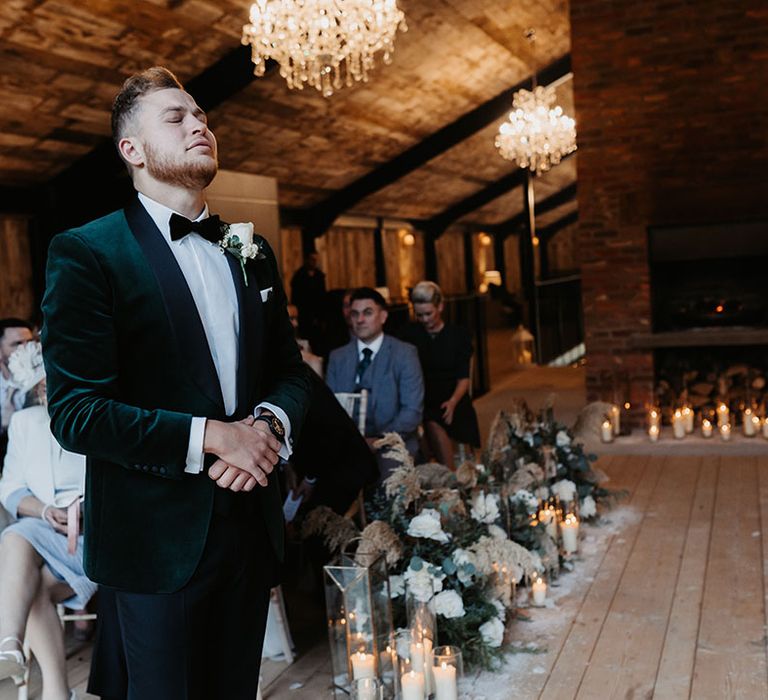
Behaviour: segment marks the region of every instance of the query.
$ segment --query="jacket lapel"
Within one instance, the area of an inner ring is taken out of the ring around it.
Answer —
[[[152,219],[138,200],[134,199],[124,210],[130,229],[137,240],[157,280],[171,325],[174,331],[180,355],[185,358],[191,377],[206,396],[214,402],[223,414],[224,405],[219,381],[202,322],[185,278],[172,252]]]
[[[249,394],[254,384],[254,370],[261,365],[261,347],[257,340],[262,334],[263,324],[263,305],[260,294],[259,281],[253,269],[254,263],[246,263],[245,268],[248,279],[248,286],[244,284],[243,270],[238,259],[230,253],[225,253],[237,294],[239,315],[238,363],[237,370],[237,416],[244,416],[253,410],[253,397]]]

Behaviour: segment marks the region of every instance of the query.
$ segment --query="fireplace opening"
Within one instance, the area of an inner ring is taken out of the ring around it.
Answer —
[[[649,253],[653,331],[657,333],[702,328],[723,327],[768,328],[768,223],[759,223],[682,227],[657,227],[649,229]]]

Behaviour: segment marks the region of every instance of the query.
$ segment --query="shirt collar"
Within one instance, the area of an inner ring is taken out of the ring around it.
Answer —
[[[374,357],[380,349],[384,339],[384,333],[382,333],[374,340],[369,343],[365,343],[359,339],[357,341],[357,347],[358,355],[362,357],[362,352],[364,348],[369,348],[372,352]]]
[[[170,229],[169,219],[173,213],[183,216],[182,214],[158,202],[139,192],[138,195],[139,200],[150,216],[165,239],[171,244]],[[208,216],[208,206],[206,202],[202,213],[192,221],[200,221]],[[185,239],[185,238],[173,243],[181,244]]]

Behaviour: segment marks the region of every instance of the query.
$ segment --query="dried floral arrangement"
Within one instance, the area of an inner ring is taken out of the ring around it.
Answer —
[[[437,617],[439,643],[460,646],[469,667],[492,668],[503,654],[517,614],[514,587],[536,573],[559,568],[561,561],[557,543],[538,516],[541,503],[554,497],[578,511],[582,521],[596,518],[603,504],[616,495],[604,488],[605,476],[592,465],[596,457],[586,454],[567,427],[556,423],[549,408],[536,417],[522,401],[509,412],[501,412],[494,421],[482,463],[465,462],[454,472],[439,464],[415,465],[398,434],[386,434],[375,447],[399,464],[384,483],[383,492],[366,504],[370,523],[361,533],[353,522],[321,507],[309,513],[303,524],[303,535],[320,535],[331,551],[338,551],[354,538],[362,538],[361,551],[379,551],[386,554],[395,622],[405,624],[405,592],[432,607]]]

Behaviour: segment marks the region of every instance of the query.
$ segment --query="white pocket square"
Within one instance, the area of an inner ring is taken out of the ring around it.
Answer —
[[[269,287],[264,289],[260,290],[261,298],[262,302],[266,302],[269,298],[271,295],[273,288],[274,287]]]

